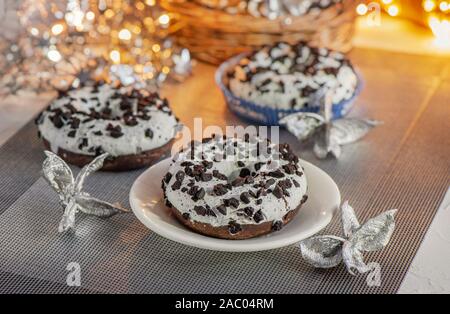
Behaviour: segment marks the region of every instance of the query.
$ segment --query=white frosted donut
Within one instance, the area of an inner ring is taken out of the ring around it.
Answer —
[[[287,214],[296,210],[306,200],[307,182],[298,158],[290,149],[288,144],[277,145],[256,137],[251,139],[221,138],[206,139],[199,145],[190,144],[192,146],[175,157],[163,182],[163,188],[168,206],[176,210],[189,226],[197,224],[197,231],[213,236],[231,238],[235,236],[241,238],[247,238],[265,233],[254,226],[269,225],[267,230],[279,230],[284,224],[283,219]],[[224,227],[228,230],[228,234],[219,233]],[[250,231],[246,232],[249,226],[253,226]],[[239,237],[241,232],[244,236]]]
[[[295,45],[290,45],[286,43],[279,43],[272,46],[268,46],[242,59],[229,74],[229,87],[234,95],[260,105],[276,109],[300,109],[310,106],[310,98],[317,91],[323,87],[335,88],[333,103],[337,104],[353,97],[359,80],[350,62],[343,54],[323,48],[312,48],[305,43],[301,42]]]
[[[69,91],[58,97],[36,120],[40,134],[44,139],[50,143],[51,150],[57,153],[60,149],[83,156],[95,156],[106,151],[114,157],[136,155],[159,148],[170,142],[176,134],[178,122],[168,105],[167,100],[161,98],[156,94],[134,89],[133,90],[123,87],[114,87],[107,84],[102,85],[87,86]]]

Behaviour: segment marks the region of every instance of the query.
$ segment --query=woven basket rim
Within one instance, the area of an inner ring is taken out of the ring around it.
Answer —
[[[214,30],[233,32],[239,33],[244,32],[254,32],[271,33],[284,32],[290,30],[294,32],[317,29],[318,24],[323,24],[329,27],[338,25],[350,15],[356,15],[355,11],[349,8],[355,6],[354,0],[345,0],[321,11],[317,14],[310,13],[300,16],[294,16],[288,15],[271,20],[266,18],[239,14],[233,15],[221,10],[207,8],[196,3],[188,2],[179,2],[171,0],[161,0],[161,6],[165,9],[182,16],[186,24],[203,25],[209,29]],[[284,22],[288,16],[291,20],[290,25]]]

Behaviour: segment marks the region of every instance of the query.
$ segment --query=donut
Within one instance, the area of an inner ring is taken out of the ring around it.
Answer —
[[[166,204],[181,223],[199,233],[213,237],[227,239],[247,239],[279,230],[293,218],[307,199],[307,180],[298,158],[287,144],[276,145],[265,139],[246,136],[245,138],[223,137],[206,138],[200,143],[192,142],[189,147],[175,156],[162,182],[162,187]]]
[[[241,59],[239,63],[228,73],[230,90],[235,96],[255,103],[262,106],[276,109],[291,110],[297,110],[311,107],[310,99],[318,90],[324,87],[335,88],[333,99],[333,104],[338,104],[353,97],[357,87],[358,79],[351,63],[342,53],[329,50],[325,48],[314,48],[303,42],[292,45],[282,42],[271,46],[267,46]]]
[[[67,162],[81,167],[87,164],[100,154],[107,152],[111,155],[106,161],[102,170],[123,171],[141,168],[152,164],[168,151],[177,132],[178,120],[173,114],[166,99],[161,99],[157,93],[150,93],[146,91],[106,84],[99,84],[92,86],[85,86],[62,93],[37,117],[36,122],[39,135],[42,139],[46,148],[57,154]]]

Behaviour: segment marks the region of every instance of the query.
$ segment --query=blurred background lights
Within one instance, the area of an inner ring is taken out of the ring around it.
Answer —
[[[95,18],[95,13],[91,11],[90,11],[86,13],[86,19],[90,21],[94,20]]]
[[[361,4],[358,5],[356,9],[358,14],[360,15],[364,15],[367,14],[368,10],[368,8],[366,4],[361,3]]]
[[[53,35],[57,36],[58,35],[62,33],[64,29],[64,26],[63,25],[58,23],[58,24],[53,25],[51,29]]]
[[[158,18],[158,22],[163,25],[165,25],[169,23],[170,22],[170,18],[169,15],[165,14],[163,14]]]
[[[62,57],[58,50],[54,49],[50,49],[47,54],[48,59],[54,62],[59,62],[62,58]]]
[[[399,15],[400,10],[398,6],[394,4],[389,6],[387,11],[389,15],[394,17]]]
[[[433,11],[436,7],[436,3],[432,0],[425,0],[423,3],[424,10],[427,12],[429,12]]]
[[[124,40],[130,40],[131,38],[131,32],[127,29],[122,29],[118,34],[119,39]]]
[[[120,52],[116,50],[112,50],[109,55],[111,60],[116,64],[120,63],[120,58],[121,60],[120,53]]]

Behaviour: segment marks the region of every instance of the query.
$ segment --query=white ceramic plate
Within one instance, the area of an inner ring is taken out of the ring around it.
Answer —
[[[199,234],[187,228],[178,221],[164,204],[161,182],[170,164],[170,159],[166,159],[153,166],[143,173],[134,183],[130,192],[130,204],[135,215],[143,224],[156,233],[166,238],[183,244],[205,249],[220,251],[239,252],[260,251],[278,248],[290,245],[312,236],[328,225],[341,202],[340,192],[336,184],[325,172],[308,162],[301,160],[308,182],[308,200],[289,224],[280,231],[263,236],[244,240],[232,240],[218,239]]]

